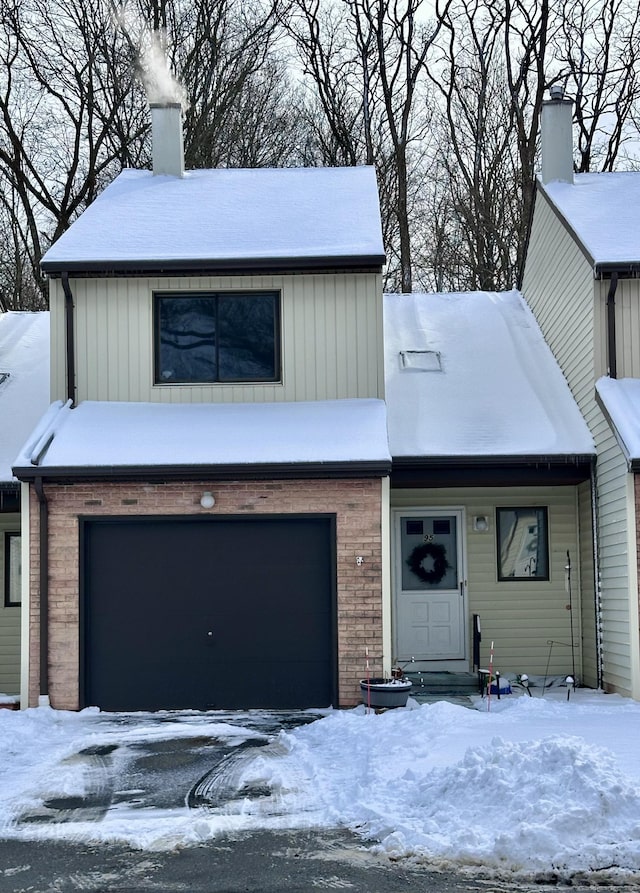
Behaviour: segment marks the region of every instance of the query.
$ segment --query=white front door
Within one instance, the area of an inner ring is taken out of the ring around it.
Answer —
[[[429,660],[433,661],[462,660],[466,658],[465,607],[466,598],[464,572],[462,512],[457,510],[431,511],[414,511],[396,512],[396,583],[395,587],[396,659],[400,662]]]

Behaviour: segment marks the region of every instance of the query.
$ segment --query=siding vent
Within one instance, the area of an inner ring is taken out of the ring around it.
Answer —
[[[438,372],[443,371],[442,367],[441,354],[439,351],[429,350],[409,350],[400,352],[401,369],[409,371]]]

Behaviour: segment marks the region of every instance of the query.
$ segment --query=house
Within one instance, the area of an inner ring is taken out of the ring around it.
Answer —
[[[596,486],[593,511],[596,518],[598,601],[597,636],[602,659],[601,676],[604,689],[640,698],[640,649],[638,595],[638,522],[636,474],[638,467],[638,443],[635,432],[639,416],[638,383],[640,376],[640,239],[636,212],[640,196],[640,174],[636,172],[574,174],[572,150],[572,103],[560,95],[544,103],[542,124],[543,142],[542,174],[537,187],[521,289],[566,377],[573,394],[591,430],[597,447]]]
[[[596,685],[591,478],[594,442],[531,312],[518,294],[382,296],[381,275],[384,259],[375,175],[371,168],[183,171],[179,106],[154,108],[154,171],[124,171],[47,252],[42,263],[51,283],[52,403],[24,444],[13,469],[28,492],[22,519],[30,544],[23,594],[31,623],[24,649],[23,702],[73,709],[94,703],[105,709],[348,706],[358,703],[366,665],[374,676],[408,660],[418,669],[473,669],[473,615],[481,616],[486,639],[494,639],[502,668],[537,673],[577,672]]]
[[[52,406],[22,450],[15,472],[29,487],[28,517],[31,587],[28,595],[31,634],[25,664],[23,701],[74,709],[86,703],[112,709],[349,703],[356,699],[367,646],[381,659],[381,523],[384,488],[390,468],[383,394],[381,271],[384,258],[375,174],[372,168],[183,171],[180,107],[154,108],[154,171],[124,171],[43,257],[43,270],[51,279]],[[157,141],[158,127],[173,139]]]
[[[21,499],[20,484],[12,473],[11,466],[22,444],[49,404],[49,314],[45,312],[13,312],[0,313],[0,458],[0,579],[3,593],[0,602],[0,694],[4,701],[17,700],[20,689],[21,618],[21,568],[23,552],[21,537],[20,506]]]

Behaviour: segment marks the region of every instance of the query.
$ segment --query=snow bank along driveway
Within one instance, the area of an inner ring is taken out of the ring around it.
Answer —
[[[82,842],[121,841],[137,848],[158,850],[197,844],[220,835],[256,829],[297,829],[342,826],[356,831],[367,845],[388,856],[536,879],[582,875],[615,880],[640,873],[640,704],[613,695],[577,690],[568,702],[564,690],[535,698],[509,696],[473,710],[443,702],[367,715],[365,708],[284,715],[265,712],[231,713],[102,714],[94,708],[75,714],[40,708],[21,712],[0,711],[0,838],[67,838]]]

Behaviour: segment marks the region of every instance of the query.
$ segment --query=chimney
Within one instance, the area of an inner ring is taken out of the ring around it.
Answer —
[[[153,175],[170,175],[182,177],[184,173],[184,156],[182,122],[182,106],[180,102],[150,103],[152,119],[152,147]]]
[[[573,153],[572,120],[573,104],[571,100],[564,98],[563,88],[559,85],[555,85],[550,88],[550,100],[543,102],[541,118],[542,152],[542,167],[541,178],[544,185],[552,181],[561,181],[573,184]]]

